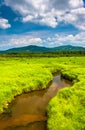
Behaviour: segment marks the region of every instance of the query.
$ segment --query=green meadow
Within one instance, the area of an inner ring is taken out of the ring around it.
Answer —
[[[21,94],[25,92],[29,92],[34,90],[38,90],[45,89],[48,85],[48,83],[52,80],[54,71],[55,72],[60,71],[62,75],[64,78],[69,80],[73,83],[72,87],[61,89],[58,93],[49,103],[47,109],[48,119],[47,124],[48,130],[85,130],[85,57],[64,57],[50,58],[46,57],[46,58],[41,57],[33,58],[28,57],[24,58],[17,57],[11,58],[13,57],[0,57],[0,113],[4,112],[3,111],[14,98],[16,96]]]

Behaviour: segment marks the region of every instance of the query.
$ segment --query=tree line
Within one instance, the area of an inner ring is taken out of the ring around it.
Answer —
[[[1,57],[61,57],[65,56],[69,57],[74,56],[85,56],[85,51],[61,51],[57,52],[44,52],[42,53],[43,52],[39,53],[23,52],[17,52],[19,53],[15,52],[11,53],[6,53],[0,54]]]

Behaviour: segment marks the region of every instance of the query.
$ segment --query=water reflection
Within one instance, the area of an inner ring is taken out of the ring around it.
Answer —
[[[2,118],[0,122],[0,130],[6,129],[13,130],[11,129],[17,130],[19,127],[19,130],[26,130],[24,129],[31,130],[46,130],[46,123],[43,121],[46,121],[47,117],[46,116],[46,108],[48,104],[48,103],[51,99],[53,97],[57,94],[58,90],[64,87],[69,86],[69,83],[62,79],[61,80],[61,75],[57,75],[59,76],[55,76],[52,82],[52,83],[48,89],[39,91],[35,91],[27,94],[22,94],[22,95],[15,98],[15,99],[10,106],[12,111],[12,113],[11,117],[7,117],[6,119],[6,115],[4,116],[2,116]],[[32,123],[30,127],[29,127],[28,123]],[[41,128],[40,126],[41,124]]]

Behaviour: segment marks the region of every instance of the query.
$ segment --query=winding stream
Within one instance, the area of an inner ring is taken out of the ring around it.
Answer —
[[[9,109],[11,109],[11,113],[10,115],[4,114],[0,115],[0,130],[47,130],[46,127],[46,122],[47,118],[46,109],[49,101],[57,94],[58,90],[64,87],[70,86],[71,84],[70,82],[63,79],[61,79],[61,75],[59,75],[54,77],[52,82],[50,86],[46,90],[36,91],[31,92],[26,94],[22,94],[22,95],[16,97],[14,101],[9,105]]]

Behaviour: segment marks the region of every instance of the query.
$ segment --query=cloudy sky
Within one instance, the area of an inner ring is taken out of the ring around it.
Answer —
[[[0,50],[4,50],[10,48],[23,46],[32,45],[37,45],[41,46],[52,47],[57,46],[71,44],[69,45],[80,46],[84,46],[85,48],[85,0],[0,0]]]

